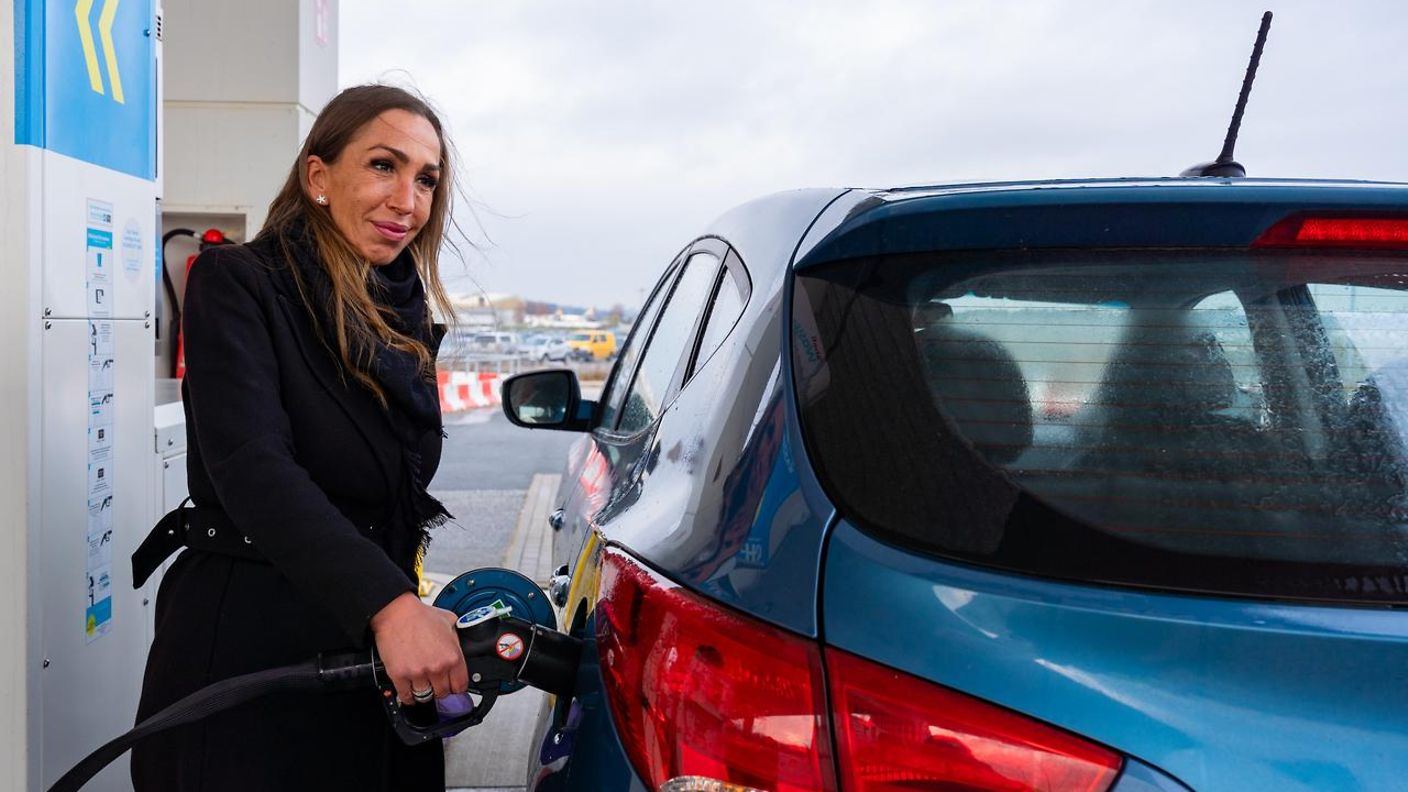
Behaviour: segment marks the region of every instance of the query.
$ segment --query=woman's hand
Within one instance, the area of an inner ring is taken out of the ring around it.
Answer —
[[[468,685],[468,674],[456,632],[456,615],[449,611],[424,604],[412,592],[406,592],[385,606],[372,617],[370,623],[379,656],[403,704],[423,703],[414,701],[413,691],[433,690],[435,698],[466,692]]]

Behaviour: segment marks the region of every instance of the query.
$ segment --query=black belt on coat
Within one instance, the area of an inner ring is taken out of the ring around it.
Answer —
[[[183,547],[247,560],[269,563],[255,546],[234,524],[222,509],[215,507],[199,507],[186,505],[188,499],[160,520],[131,556],[134,588],[140,588],[162,563]],[[352,509],[352,514],[338,508],[365,535],[373,530],[373,519],[368,512]]]
[[[132,555],[134,589],[141,587],[157,568],[173,554],[184,547],[255,561],[267,562],[248,538],[239,531],[222,509],[188,506],[182,504],[168,513],[158,522]]]

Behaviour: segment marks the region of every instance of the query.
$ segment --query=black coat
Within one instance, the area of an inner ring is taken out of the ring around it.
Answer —
[[[261,563],[186,549],[179,555],[162,582],[156,608],[156,630],[139,707],[139,720],[200,687],[230,676],[304,661],[320,653],[369,643],[369,618],[398,595],[415,589],[414,571],[388,557],[384,538],[389,513],[404,481],[402,447],[389,414],[364,387],[340,376],[337,360],[316,332],[276,241],[261,239],[250,245],[213,247],[195,262],[187,285],[184,318],[187,371],[183,385],[188,437],[188,488],[196,506],[219,506],[270,563]],[[136,790],[439,790],[444,788],[440,742],[411,749],[401,745],[387,725],[375,691],[265,699],[147,742],[133,751],[132,772]],[[441,437],[427,431],[420,447],[422,480],[429,481],[438,463]]]

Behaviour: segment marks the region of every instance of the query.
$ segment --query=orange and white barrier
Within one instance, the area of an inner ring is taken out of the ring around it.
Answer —
[[[441,371],[436,372],[442,412],[449,413],[501,404],[500,389],[505,376],[501,374],[486,372]]]

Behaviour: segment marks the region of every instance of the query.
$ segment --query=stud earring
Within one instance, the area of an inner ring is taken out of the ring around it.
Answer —
[[[328,202],[326,195],[320,194],[314,199],[316,203],[322,206],[327,206]]]

